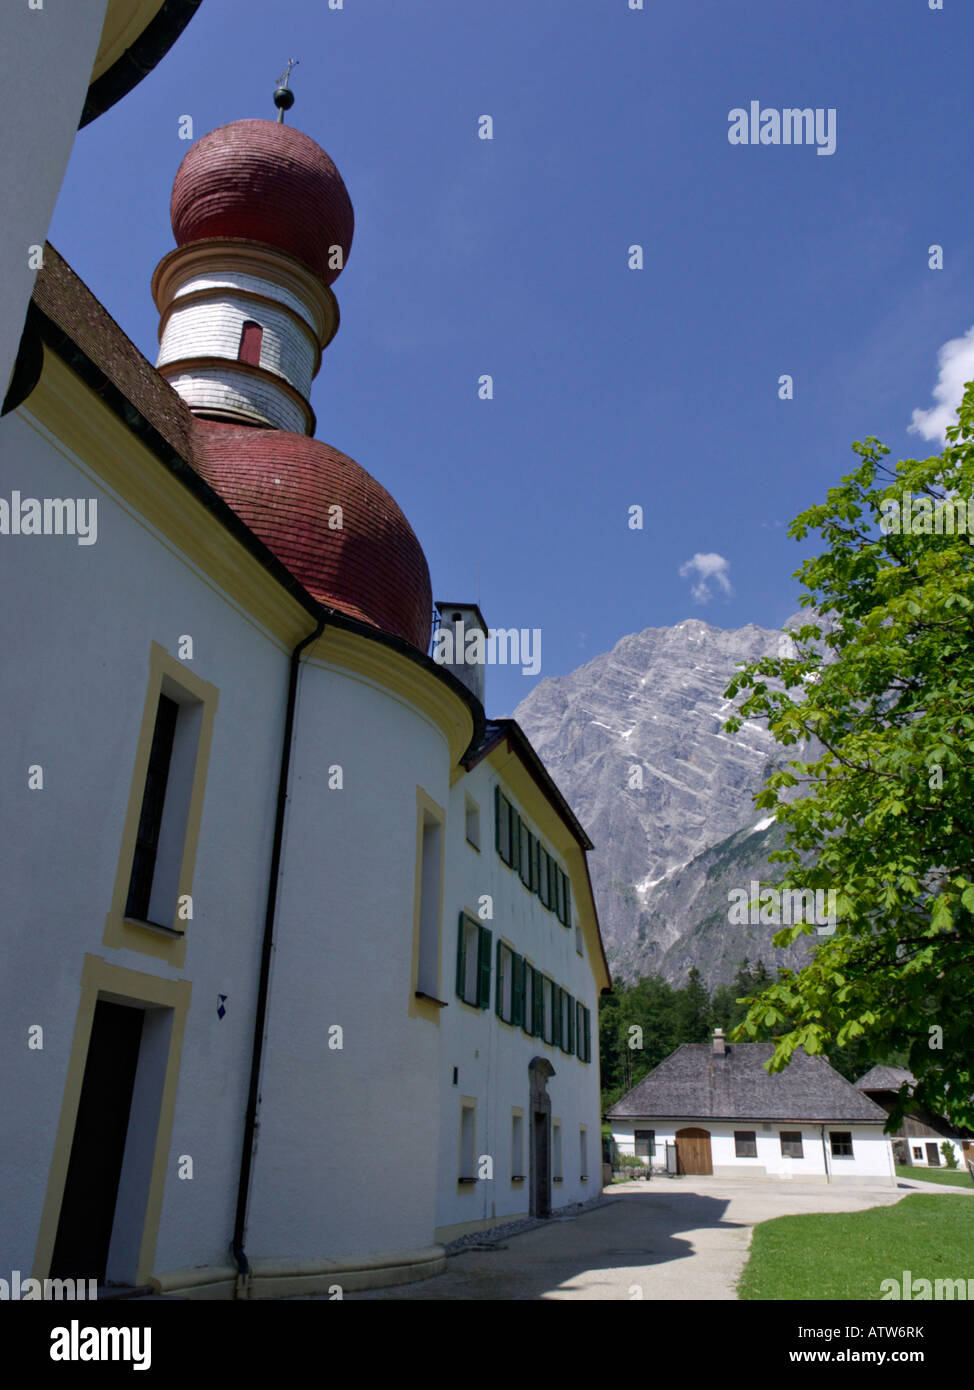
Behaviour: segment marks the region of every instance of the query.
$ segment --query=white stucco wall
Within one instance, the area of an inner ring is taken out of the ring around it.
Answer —
[[[0,1146],[0,1226],[9,1267],[31,1268],[78,1007],[83,957],[87,951],[143,974],[192,980],[193,993],[186,1031],[155,1268],[226,1262],[233,1216],[287,674],[287,654],[151,528],[112,497],[102,484],[31,428],[23,408],[0,422],[0,495],[97,497],[98,541],[82,547],[70,536],[0,536],[0,580],[4,594],[4,652],[0,688],[6,723],[0,765],[5,793],[4,931],[0,940],[0,997],[10,1043],[0,1058],[0,1105],[6,1117],[7,1142]],[[147,686],[151,640],[174,654],[183,633],[194,639],[194,658],[186,668],[219,688],[194,885],[185,968],[177,972],[151,955],[103,947]],[[36,1022],[45,1026],[44,1051],[27,1051],[27,1028]],[[27,790],[29,764],[44,766],[44,790]],[[194,1178],[176,1180],[176,1157],[193,1156]],[[217,994],[227,995],[227,1015],[217,1018]]]
[[[653,1130],[655,1135],[654,1169],[665,1165],[665,1143],[675,1143],[676,1131],[688,1127],[702,1128],[710,1134],[714,1177],[769,1177],[787,1180],[822,1182],[826,1181],[826,1158],[823,1149],[821,1124],[800,1121],[718,1121],[664,1117],[642,1120],[610,1120],[613,1139],[623,1153],[634,1153],[635,1130]],[[828,1174],[832,1181],[891,1182],[894,1177],[890,1142],[880,1125],[835,1122],[825,1124]],[[752,1158],[736,1157],[734,1131],[754,1131],[758,1156]],[[852,1132],[853,1157],[833,1157],[829,1137],[831,1131]],[[801,1159],[781,1155],[780,1131],[801,1132],[803,1155]]]
[[[588,954],[577,955],[574,922],[568,929],[543,906],[499,856],[495,848],[494,789],[499,779],[486,760],[458,782],[451,793],[443,922],[441,977],[447,1007],[441,1011],[441,1087],[443,1116],[440,1139],[437,1227],[444,1239],[452,1238],[460,1227],[527,1214],[530,1198],[530,1103],[529,1064],[536,1055],[548,1058],[556,1073],[547,1083],[552,1120],[562,1125],[562,1183],[552,1183],[552,1210],[596,1196],[601,1186],[601,1156],[596,987]],[[589,1009],[592,1060],[587,1063],[499,1019],[495,1013],[496,945],[499,937]],[[461,910],[476,916],[480,897],[486,893],[493,898],[493,919],[483,923],[493,931],[490,1009],[476,1009],[457,997],[455,981],[458,921]],[[461,1096],[477,1100],[476,1153],[493,1159],[493,1179],[470,1185],[457,1184]],[[524,1110],[522,1183],[511,1183],[512,1108]],[[465,807],[468,794],[480,805],[480,852],[466,842]],[[587,1125],[587,1182],[581,1182],[579,1130]],[[549,850],[553,848],[545,835],[540,836]],[[581,888],[573,884],[573,902]],[[518,806],[530,826],[531,817]]]
[[[107,0],[73,0],[68,4],[48,4],[42,9],[31,9],[25,1],[4,4],[0,16],[0,87],[4,94],[4,117],[0,139],[0,184],[6,192],[0,207],[0,401],[5,394],[16,356],[36,273],[28,264],[28,247],[44,245],[82,112],[107,6]]]
[[[946,1167],[941,1147],[944,1142],[949,1143],[959,1166],[963,1168],[965,1164],[965,1157],[961,1140],[948,1139],[939,1136],[935,1138],[928,1138],[906,1137],[904,1142],[908,1145],[910,1156],[910,1165],[915,1166]],[[929,1164],[927,1156],[927,1143],[935,1143],[940,1164]],[[920,1151],[919,1156],[914,1152],[918,1147]]]
[[[433,1240],[439,1112],[437,1027],[425,1018],[409,1016],[417,828],[417,785],[442,807],[448,798],[449,750],[443,734],[417,709],[366,680],[312,662],[302,673],[272,985],[258,1154],[251,1210],[249,1248],[255,1257],[339,1258],[429,1246]],[[342,1049],[327,1047],[332,1024],[342,1028]],[[342,767],[342,789],[329,788],[329,767]]]

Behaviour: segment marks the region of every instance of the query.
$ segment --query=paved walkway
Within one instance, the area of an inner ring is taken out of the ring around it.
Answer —
[[[966,1194],[965,1189],[905,1180],[892,1187],[837,1187],[790,1182],[686,1177],[620,1184],[606,1190],[607,1204],[569,1220],[553,1220],[540,1227],[503,1240],[497,1250],[466,1250],[450,1258],[447,1273],[421,1283],[345,1295],[346,1299],[483,1300],[579,1299],[588,1300],[735,1300],[735,1285],[745,1263],[753,1226],[778,1215],[852,1211],[895,1203],[913,1191]]]

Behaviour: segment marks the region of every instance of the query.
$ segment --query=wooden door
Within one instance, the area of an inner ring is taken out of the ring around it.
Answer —
[[[710,1135],[704,1128],[687,1127],[676,1131],[677,1167],[678,1174],[693,1175],[713,1175]]]

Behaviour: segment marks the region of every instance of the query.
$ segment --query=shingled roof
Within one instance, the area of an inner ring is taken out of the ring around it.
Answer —
[[[668,1117],[694,1119],[730,1119],[886,1123],[887,1113],[834,1070],[825,1059],[797,1050],[784,1071],[769,1075],[764,1065],[775,1051],[773,1043],[728,1044],[724,1056],[715,1055],[710,1043],[682,1045],[608,1111],[607,1119]]]
[[[916,1084],[916,1080],[908,1070],[888,1066],[876,1065],[855,1083],[857,1089],[864,1091],[898,1091],[905,1081],[912,1089]]]

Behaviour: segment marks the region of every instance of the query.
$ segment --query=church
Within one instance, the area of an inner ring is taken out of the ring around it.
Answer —
[[[96,1279],[101,1291],[141,1289],[192,1298],[272,1298],[411,1282],[445,1269],[444,1245],[462,1235],[593,1199],[601,1188],[597,998],[611,986],[587,866],[591,842],[516,722],[486,716],[484,663],[436,659],[438,631],[490,633],[476,602],[434,600],[424,549],[393,497],[360,463],[317,437],[310,387],[340,323],[336,286],[353,246],[354,208],[340,172],[316,140],[286,119],[294,97],[286,81],[275,94],[277,118],[233,120],[196,140],[177,171],[170,202],[174,246],[150,276],[161,329],[157,364],[149,364],[53,246],[44,245],[0,418],[0,491],[8,523],[0,538],[5,617],[4,705],[5,919],[0,968],[6,1037],[0,1083],[8,1139],[0,1158],[7,1267],[39,1279]],[[162,55],[166,14],[185,26],[196,7],[110,0],[107,21],[142,14]]]

